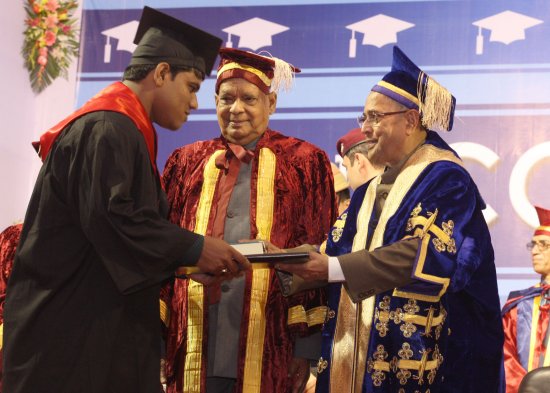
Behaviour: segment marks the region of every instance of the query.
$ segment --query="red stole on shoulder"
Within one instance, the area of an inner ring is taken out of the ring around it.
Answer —
[[[44,162],[55,140],[68,125],[77,119],[86,114],[97,111],[111,111],[120,113],[129,117],[134,123],[145,139],[153,169],[158,174],[156,165],[157,147],[157,136],[154,128],[145,109],[136,94],[129,88],[121,82],[115,82],[104,89],[92,98],[79,109],[43,134],[40,138],[40,142],[33,142],[33,146],[37,149],[39,155]]]

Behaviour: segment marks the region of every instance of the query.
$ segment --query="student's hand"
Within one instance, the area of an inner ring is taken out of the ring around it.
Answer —
[[[196,265],[202,273],[206,273],[213,276],[223,279],[230,279],[242,275],[244,271],[251,269],[251,265],[247,258],[240,253],[223,240],[207,236],[205,236],[203,248],[202,252]],[[200,279],[206,277],[196,276],[201,273],[195,274],[195,276]]]

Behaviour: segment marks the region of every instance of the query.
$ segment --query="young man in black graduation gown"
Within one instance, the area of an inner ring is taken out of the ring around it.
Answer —
[[[190,111],[198,107],[196,94],[205,75],[211,71],[221,40],[169,16],[145,7],[135,41],[138,45],[122,81],[110,85],[72,115],[41,136],[39,153],[44,161],[28,208],[5,303],[4,372],[4,392],[104,393],[108,392],[157,393],[160,388],[160,342],[159,297],[160,283],[172,277],[177,267],[196,265],[202,273],[194,277],[198,280],[216,280],[233,277],[249,266],[245,258],[221,240],[195,235],[165,220],[167,206],[156,166],[156,136],[152,121],[175,131],[185,122]]]

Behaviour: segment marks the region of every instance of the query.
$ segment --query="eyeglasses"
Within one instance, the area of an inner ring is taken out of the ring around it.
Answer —
[[[362,127],[365,122],[372,126],[378,125],[379,123],[384,117],[407,112],[408,110],[397,111],[391,112],[386,112],[368,111],[365,115],[365,113],[360,114],[357,119],[359,127]]]
[[[531,241],[526,244],[526,248],[530,251],[536,246],[538,247],[539,251],[545,251],[550,248],[550,242],[544,241]]]

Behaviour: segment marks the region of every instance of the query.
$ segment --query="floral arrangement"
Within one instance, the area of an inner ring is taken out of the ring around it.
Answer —
[[[72,18],[72,14],[79,4],[74,0],[27,0],[25,6],[27,17],[25,21],[27,27],[24,33],[25,38],[22,51],[25,61],[25,65],[28,70],[32,89],[38,93],[47,87],[55,79],[59,76],[67,77],[67,71],[73,57],[77,57],[79,48],[78,37],[78,32],[75,28],[76,20]]]

